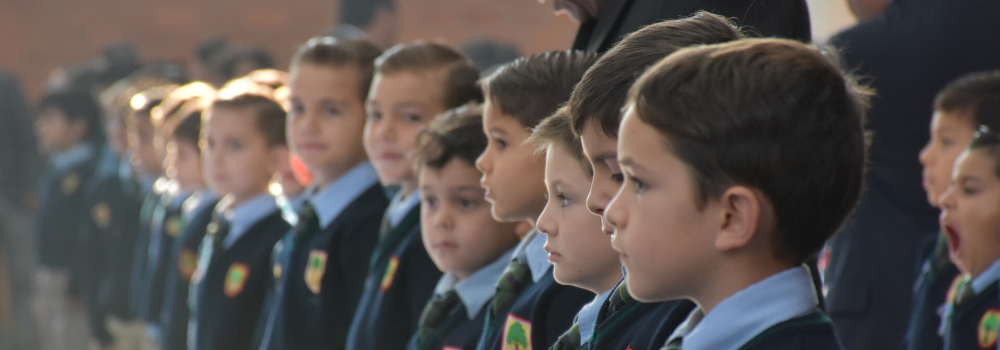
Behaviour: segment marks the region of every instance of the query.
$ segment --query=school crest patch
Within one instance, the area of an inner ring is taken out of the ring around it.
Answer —
[[[240,294],[244,287],[248,276],[250,272],[248,266],[242,263],[236,262],[231,265],[226,275],[224,287],[224,292],[227,297],[232,298]]]
[[[182,219],[180,215],[175,215],[166,219],[164,223],[164,231],[169,237],[176,238],[180,234],[182,223]]]
[[[63,195],[71,195],[76,191],[80,184],[81,179],[79,175],[75,172],[71,172],[64,177],[60,187]]]
[[[531,330],[531,323],[528,321],[520,318],[513,315],[509,314],[504,327],[504,332],[502,337],[503,343],[502,350],[530,350],[531,348],[530,338]]]
[[[320,294],[321,288],[322,278],[324,274],[327,260],[327,252],[318,249],[314,249],[310,251],[308,259],[304,278],[307,286],[313,294]]]
[[[981,319],[977,332],[978,345],[983,349],[992,349],[997,345],[998,339],[998,332],[1000,332],[1000,309],[992,308],[985,312]]]
[[[178,271],[183,279],[184,280],[190,282],[198,266],[198,258],[196,253],[192,250],[188,248],[183,248],[180,252],[178,262]]]
[[[384,293],[387,289],[391,287],[396,273],[398,268],[399,260],[398,256],[392,256],[389,261],[385,272],[381,281],[380,288],[380,293]]]
[[[107,229],[110,223],[112,214],[109,204],[102,202],[95,205],[92,209],[92,218],[95,224],[101,229]]]

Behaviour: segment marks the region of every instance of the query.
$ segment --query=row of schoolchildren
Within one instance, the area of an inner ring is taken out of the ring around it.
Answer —
[[[127,125],[132,158],[143,158],[143,136],[165,145],[168,185],[153,188],[144,205],[123,205],[123,215],[90,199],[91,243],[106,250],[86,255],[102,262],[105,278],[123,278],[128,267],[112,259],[118,240],[123,253],[138,240],[137,257],[131,292],[146,290],[144,302],[134,305],[154,343],[166,349],[841,349],[805,262],[815,256],[853,208],[862,191],[866,159],[865,92],[819,48],[780,39],[749,39],[724,18],[702,12],[691,18],[657,23],[631,34],[602,56],[577,52],[552,52],[516,59],[482,80],[467,59],[447,46],[424,42],[402,44],[381,53],[368,43],[313,38],[293,56],[288,87],[273,89],[244,81],[211,93],[188,84],[157,98],[160,87],[131,97]],[[933,140],[923,158],[934,177],[927,189],[934,203],[949,182],[943,219],[950,255],[962,273],[939,324],[949,349],[996,346],[1000,244],[1000,139],[994,133],[997,115],[996,73],[970,78],[947,89],[938,101]],[[279,201],[268,190],[275,173],[287,174],[289,153],[302,161],[312,181],[299,195],[287,188]],[[949,278],[941,242],[932,258],[924,284],[937,286]],[[52,182],[65,194],[85,180],[72,169]],[[128,288],[92,288],[96,305],[129,299],[109,292]],[[144,229],[130,241],[115,226],[136,219]],[[931,287],[919,302],[940,306],[945,298]],[[95,329],[116,319],[92,306]],[[951,165],[976,133],[975,139],[951,177]],[[287,113],[275,99],[287,92]],[[914,336],[933,338],[933,334],[917,328]],[[149,273],[163,265],[165,278]]]

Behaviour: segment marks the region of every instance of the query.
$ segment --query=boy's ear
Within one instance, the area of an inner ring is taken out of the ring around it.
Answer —
[[[719,231],[716,237],[715,248],[720,251],[724,252],[744,247],[750,244],[762,224],[761,215],[764,211],[769,211],[769,207],[760,195],[759,192],[743,186],[732,186],[724,192],[719,201],[721,217]]]

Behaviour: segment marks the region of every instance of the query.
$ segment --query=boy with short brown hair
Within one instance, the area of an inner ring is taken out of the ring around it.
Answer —
[[[627,270],[629,294],[643,302],[690,299],[698,306],[667,340],[666,349],[841,349],[831,322],[820,308],[809,271],[802,263],[817,254],[855,206],[862,190],[866,157],[866,140],[863,123],[866,100],[851,79],[817,48],[781,39],[747,39],[729,43],[682,49],[653,66],[632,87],[620,131],[618,159],[626,180],[604,213],[614,230],[613,244]]]

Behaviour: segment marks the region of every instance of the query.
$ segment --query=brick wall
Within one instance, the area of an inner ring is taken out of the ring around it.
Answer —
[[[182,0],[162,1],[140,0],[0,0],[0,67],[14,71],[30,95],[37,99],[42,92],[44,80],[55,67],[83,60],[96,55],[104,45],[124,41],[135,43],[143,59],[187,60],[196,44],[208,36],[222,35],[237,43],[261,45],[269,49],[282,67],[286,65],[290,56],[299,43],[329,28],[339,16],[335,1],[273,0]],[[550,4],[540,4],[534,0],[398,0],[399,39],[438,38],[457,44],[472,38],[490,37],[517,44],[525,53],[568,48],[577,25],[565,16],[552,16]]]

